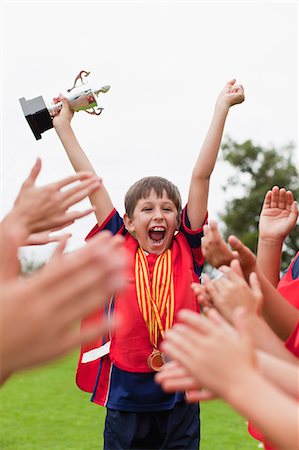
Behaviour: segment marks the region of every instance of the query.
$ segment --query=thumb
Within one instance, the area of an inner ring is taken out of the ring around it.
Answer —
[[[235,273],[243,278],[243,274],[241,266],[239,260],[235,259],[233,259],[230,264],[230,267]]]
[[[253,294],[256,301],[257,307],[257,311],[260,315],[262,308],[263,294],[261,288],[259,280],[256,273],[254,272],[252,272],[249,277],[249,284],[251,288]]]
[[[235,84],[236,80],[234,77],[233,79],[229,80],[226,84],[226,88],[230,88],[231,87]]]

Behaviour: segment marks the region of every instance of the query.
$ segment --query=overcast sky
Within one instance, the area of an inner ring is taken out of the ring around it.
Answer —
[[[234,77],[245,86],[246,102],[231,109],[224,133],[239,141],[250,139],[259,144],[281,146],[291,141],[297,144],[298,98],[298,2],[115,2],[2,2],[2,102],[1,106],[2,126],[2,217],[11,207],[21,185],[38,155],[42,158],[43,168],[38,183],[44,184],[72,174],[72,168],[53,129],[44,133],[41,141],[36,141],[23,115],[18,99],[23,96],[29,99],[42,95],[46,101],[69,88],[80,70],[90,71],[94,85],[111,84],[111,90],[100,98],[100,103],[105,109],[100,117],[94,117],[82,112],[75,114],[73,126],[81,144],[108,188],[115,205],[123,215],[123,197],[129,186],[139,178],[149,175],[163,175],[178,185],[185,202],[192,168],[208,127],[216,98],[226,81]],[[213,219],[223,207],[223,196],[220,186],[226,181],[223,165],[218,163],[212,181],[209,209]],[[73,234],[69,249],[81,245],[86,234],[95,221],[90,216],[70,228]]]

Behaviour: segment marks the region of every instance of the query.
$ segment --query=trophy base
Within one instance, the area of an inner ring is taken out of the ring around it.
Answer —
[[[51,117],[42,96],[40,96],[30,100],[26,100],[24,97],[19,99],[24,115],[37,141],[42,138],[41,133],[49,129],[53,128],[52,118]]]

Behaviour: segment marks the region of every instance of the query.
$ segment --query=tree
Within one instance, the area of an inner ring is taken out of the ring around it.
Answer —
[[[298,172],[293,161],[295,148],[293,144],[286,145],[279,149],[261,147],[248,140],[242,143],[238,143],[227,137],[222,147],[224,160],[233,170],[233,175],[228,178],[227,186],[222,187],[224,191],[230,194],[230,200],[226,202],[224,212],[220,215],[224,228],[223,233],[226,238],[231,234],[238,236],[252,251],[256,252],[258,233],[258,221],[265,193],[274,186],[284,187],[292,191],[295,199],[299,200],[299,191]],[[298,223],[292,233],[286,238],[283,250],[282,269],[286,268],[299,247],[299,227]]]

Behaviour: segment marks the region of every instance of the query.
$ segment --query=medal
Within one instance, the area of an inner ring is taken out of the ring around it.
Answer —
[[[147,260],[141,248],[139,247],[136,254],[135,267],[136,289],[138,303],[141,314],[148,329],[150,343],[153,348],[152,352],[147,359],[147,364],[150,369],[157,372],[160,371],[165,363],[165,354],[158,350],[159,339],[163,339],[166,331],[170,329],[173,323],[174,315],[174,287],[172,261],[171,252],[169,249],[157,258],[153,272],[152,280],[151,282]]]
[[[157,349],[154,349],[147,359],[147,363],[150,369],[157,372],[160,371],[165,363],[165,354],[161,352]]]

